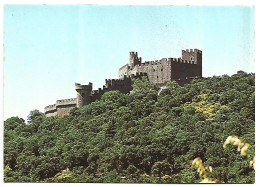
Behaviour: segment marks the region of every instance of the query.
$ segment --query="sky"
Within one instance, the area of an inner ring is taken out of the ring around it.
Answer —
[[[198,48],[203,51],[203,77],[226,74],[231,75],[240,70],[248,72],[255,72],[254,58],[255,54],[254,37],[254,8],[249,6],[136,6],[61,5],[4,5],[4,120],[13,116],[19,116],[26,120],[30,111],[36,109],[44,112],[44,107],[55,103],[57,99],[76,98],[76,93],[74,88],[75,82],[83,84],[93,83],[94,89],[102,87],[106,79],[118,78],[118,69],[129,62],[129,51],[137,51],[143,61],[156,60],[171,57],[176,58],[181,57],[181,50]]]

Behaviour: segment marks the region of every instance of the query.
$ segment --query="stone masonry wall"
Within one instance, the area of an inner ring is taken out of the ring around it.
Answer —
[[[103,87],[103,89],[99,88],[98,90],[93,90],[92,93],[92,102],[93,102],[100,99],[103,94],[108,91],[118,90],[119,91],[124,94],[129,93],[132,89],[133,79],[139,78],[143,76],[147,76],[147,74],[145,73],[137,73],[136,75],[124,76],[123,79],[107,79],[105,80],[105,84]]]
[[[189,84],[190,78],[198,77],[202,77],[202,51],[195,49],[188,49],[186,50],[182,50],[182,58],[162,58],[161,60],[151,61],[147,61],[143,63],[140,62],[132,68],[126,65],[121,68],[120,67],[119,76],[120,79],[125,73],[127,75],[139,73],[147,73],[149,80],[150,81],[161,86],[166,84],[168,82],[174,80],[182,84],[185,82]],[[131,54],[135,54],[135,58],[138,58],[137,53],[130,52],[130,59],[132,58]],[[131,61],[128,63],[131,64]]]
[[[56,104],[45,107],[45,113],[47,117],[56,116],[60,116],[62,117],[69,114],[70,110],[75,107],[81,107],[97,100],[99,100],[104,93],[110,91],[117,90],[123,93],[129,93],[132,89],[132,87],[133,79],[142,77],[147,75],[143,73],[137,73],[136,75],[132,75],[128,77],[126,76],[125,75],[123,79],[111,79],[105,80],[105,84],[103,87],[103,89],[99,88],[98,90],[92,90],[92,82],[87,85],[82,85],[77,83],[75,84],[75,88],[77,92],[77,98],[70,99],[58,100],[57,99]]]
[[[132,89],[133,79],[142,77],[143,76],[147,76],[149,81],[158,85],[161,86],[165,85],[168,82],[173,80],[177,81],[181,85],[183,85],[190,82],[193,78],[198,77],[202,77],[202,51],[195,49],[182,50],[182,58],[162,58],[161,60],[151,61],[147,61],[141,64],[142,58],[138,56],[138,52],[130,52],[129,60],[129,64],[122,66],[119,70],[119,79],[111,79],[105,80],[105,85],[97,90],[92,90],[92,82],[87,85],[75,84],[75,89],[77,93],[77,98],[61,100],[57,100],[56,104],[45,107],[45,113],[47,117],[54,116],[61,116],[68,115],[71,109],[75,107],[81,107],[95,101],[100,99],[103,94],[108,91],[117,90],[123,93],[129,93]]]
[[[58,100],[57,99],[56,104],[47,106],[46,108],[45,106],[45,113],[47,117],[55,116],[58,115],[56,116],[61,116],[61,117],[65,115],[68,115],[70,110],[75,107],[76,107],[76,100],[77,102],[76,98],[74,98],[70,99]]]
[[[119,73],[119,79],[123,79],[125,75],[126,76],[130,76],[129,75],[130,66],[127,64],[123,66],[119,69],[118,75]]]
[[[162,85],[166,83],[167,82],[171,81],[171,65],[172,59],[168,59],[164,58],[162,60],[158,61],[151,61],[143,63],[140,65],[135,66],[135,67],[131,73],[135,73],[133,74],[139,73],[143,73],[141,72],[147,73],[149,81],[154,83],[157,84]]]

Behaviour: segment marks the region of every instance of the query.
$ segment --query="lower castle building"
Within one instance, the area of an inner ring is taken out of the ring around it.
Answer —
[[[133,79],[138,78],[143,76],[147,76],[149,81],[158,85],[161,86],[165,85],[167,82],[175,80],[181,85],[188,83],[194,78],[197,77],[202,78],[202,51],[195,49],[182,50],[182,58],[163,58],[160,60],[151,61],[147,61],[143,63],[141,57],[138,57],[138,52],[130,52],[129,60],[129,64],[122,66],[119,70],[119,79],[113,79],[105,80],[105,84],[102,89],[94,90],[92,88],[92,82],[87,85],[83,85],[76,83],[75,88],[77,94],[76,98],[60,100],[56,100],[56,104],[52,105],[46,106],[44,111],[47,117],[54,116],[61,116],[68,115],[71,109],[75,107],[79,108],[90,103],[100,99],[103,94],[108,91],[117,90],[125,94],[130,92],[132,88]]]

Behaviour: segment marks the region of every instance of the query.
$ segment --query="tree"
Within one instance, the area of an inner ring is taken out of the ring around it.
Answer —
[[[28,116],[27,121],[29,124],[35,123],[39,124],[43,121],[44,115],[43,113],[38,110],[34,110],[30,111],[30,112]]]

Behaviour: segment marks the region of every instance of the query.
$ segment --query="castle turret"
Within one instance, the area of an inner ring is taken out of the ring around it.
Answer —
[[[92,83],[90,83],[87,85],[83,85],[76,83],[75,84],[75,89],[77,92],[77,107],[80,108],[83,106],[91,103],[91,99],[92,87]]]
[[[129,61],[130,67],[132,68],[136,65],[141,65],[141,59],[142,61],[141,56],[139,59],[138,57],[138,53],[136,52],[130,52]]]
[[[190,64],[196,64],[197,66],[197,73],[199,77],[202,77],[202,51],[197,49],[185,49],[187,50],[182,50],[182,59],[186,62]]]

